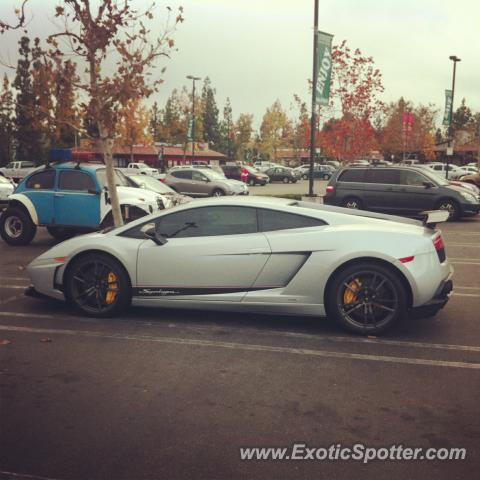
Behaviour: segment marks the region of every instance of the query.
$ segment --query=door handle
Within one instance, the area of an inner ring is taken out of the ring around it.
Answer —
[[[56,193],[55,192],[54,197],[63,197],[66,195],[62,193]]]

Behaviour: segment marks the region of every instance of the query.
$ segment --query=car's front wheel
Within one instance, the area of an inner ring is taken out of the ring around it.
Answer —
[[[248,185],[251,186],[255,186],[255,181],[254,179],[250,179],[249,181],[248,179]]]
[[[447,210],[449,213],[449,221],[455,220],[459,218],[460,216],[460,208],[456,201],[450,199],[446,199],[441,201],[437,204],[437,209],[442,210]]]
[[[213,189],[212,196],[214,197],[218,197],[225,196],[225,192],[223,190],[219,189],[215,189],[214,191]]]
[[[404,285],[395,272],[382,265],[361,262],[347,267],[336,273],[326,293],[326,301],[327,313],[333,316],[340,325],[350,331],[359,334],[377,334],[392,328],[394,324],[407,313],[407,296]]]
[[[288,177],[285,177],[282,179],[283,183],[288,184],[289,182],[290,181]]]
[[[32,221],[27,211],[22,208],[16,207],[8,207],[4,213],[0,216],[0,235],[7,244],[13,246],[24,246],[29,244],[34,238],[36,231],[36,226]]]
[[[130,305],[131,299],[131,287],[128,274],[120,263],[109,255],[97,253],[90,253],[80,257],[68,266],[65,276],[65,294],[68,302],[83,314],[94,317],[110,317],[118,315]]]

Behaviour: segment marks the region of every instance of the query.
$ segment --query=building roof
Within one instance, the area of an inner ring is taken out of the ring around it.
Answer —
[[[163,146],[157,147],[160,152],[165,156],[183,157],[184,156],[192,156],[193,153],[191,144],[189,144],[185,151],[183,147],[177,146]],[[226,158],[226,155],[216,151],[209,149],[208,144],[197,143],[195,149],[195,158]]]

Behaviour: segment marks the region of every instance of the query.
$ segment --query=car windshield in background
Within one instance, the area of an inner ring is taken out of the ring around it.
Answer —
[[[117,186],[129,186],[128,180],[126,178],[120,171],[116,170],[115,171],[115,182]],[[103,187],[107,186],[106,175],[106,169],[102,168],[96,171],[97,178],[102,187]]]
[[[158,193],[165,194],[174,194],[175,192],[170,187],[156,179],[155,178],[142,175],[143,176],[131,176],[130,179],[134,182],[136,186],[142,187],[143,185],[147,188],[152,190]]]

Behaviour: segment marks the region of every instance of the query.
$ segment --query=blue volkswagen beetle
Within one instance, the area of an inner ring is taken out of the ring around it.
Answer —
[[[104,164],[78,164],[70,162],[55,165],[39,167],[20,183],[13,194],[8,197],[8,204],[0,219],[0,235],[8,245],[28,245],[34,237],[38,226],[44,226],[54,238],[64,239],[79,233],[91,232],[113,224],[110,201],[106,184],[106,169]],[[121,172],[116,170],[117,190],[124,220],[129,221],[165,208],[161,196],[150,191],[131,187],[131,185]]]

